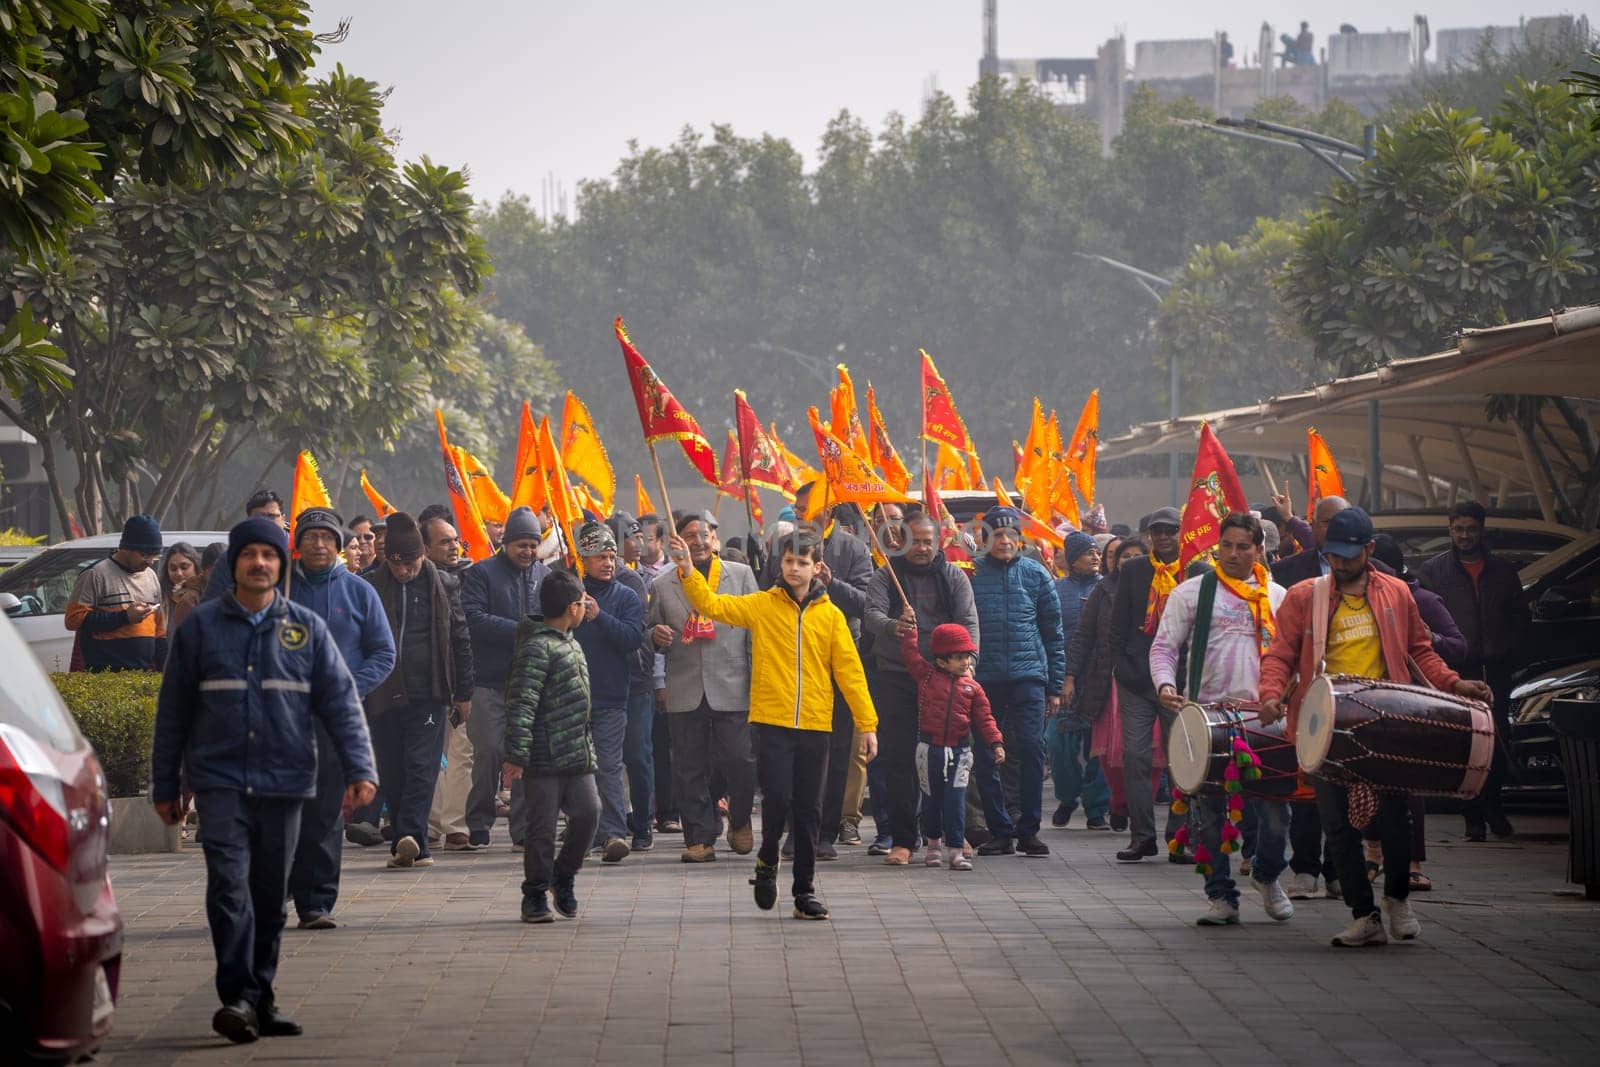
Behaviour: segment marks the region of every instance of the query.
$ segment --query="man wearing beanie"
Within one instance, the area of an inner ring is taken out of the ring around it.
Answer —
[[[1051,825],[1065,828],[1081,798],[1085,812],[1087,830],[1109,831],[1110,789],[1097,760],[1087,755],[1093,719],[1079,716],[1076,708],[1063,705],[1059,716],[1053,716],[1046,728],[1047,744],[1057,804]],[[1099,537],[1075,530],[1066,536],[1063,551],[1067,574],[1056,581],[1056,592],[1060,602],[1066,648],[1071,642],[1086,601],[1101,579]]]
[[[316,507],[304,509],[294,518],[295,553],[289,598],[322,620],[354,679],[358,697],[365,698],[387,677],[397,662],[394,641],[379,598],[372,586],[338,563],[346,528],[342,518],[330,509]],[[324,758],[319,762],[316,796],[306,802],[289,884],[301,929],[326,929],[336,925],[331,915],[338,896],[343,837],[342,797],[347,776],[334,758]],[[331,752],[332,740],[320,729],[317,733],[319,751]]]
[[[160,525],[149,515],[132,515],[126,522],[116,552],[85,570],[78,576],[66,609],[66,627],[86,637],[79,642],[86,668],[91,671],[159,670],[164,662],[165,614],[159,609],[162,601],[159,578],[151,568],[163,547]]]
[[[206,911],[217,964],[216,988],[223,1005],[212,1018],[213,1029],[234,1042],[300,1034],[300,1026],[277,1011],[274,986],[291,864],[304,807],[315,796],[321,764],[341,768],[345,804],[370,802],[376,781],[371,747],[354,682],[331,634],[318,615],[278,594],[276,587],[288,561],[286,534],[278,523],[259,517],[244,520],[230,531],[226,567],[234,574],[234,593],[202,602],[176,631],[159,698],[153,741],[152,796],[157,811],[170,826],[180,820],[180,769],[186,772],[204,828],[201,838],[207,874]]]
[[[636,670],[644,636],[643,605],[636,593],[617,578],[620,568],[615,537],[607,524],[589,520],[578,529],[577,550],[583,565],[585,594],[583,620],[574,632],[587,662],[591,699],[590,725],[597,758],[596,785],[602,802],[596,842],[602,849],[602,859],[609,864],[618,862],[630,854],[628,800],[623,783],[624,751],[632,673]]]
[[[539,615],[539,585],[550,569],[538,559],[542,529],[535,512],[526,506],[513,509],[508,515],[501,547],[493,556],[466,569],[461,575],[461,598],[471,637],[475,682],[467,730],[473,747],[473,781],[467,804],[468,843],[474,848],[488,845],[495,815],[503,761],[505,726],[505,689],[520,619]],[[527,818],[524,787],[520,780],[511,783],[510,834],[513,845],[522,844]]]

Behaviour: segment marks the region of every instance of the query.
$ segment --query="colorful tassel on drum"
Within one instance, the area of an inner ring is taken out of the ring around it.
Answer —
[[[1244,801],[1242,795],[1234,794],[1229,796],[1227,801],[1228,817],[1230,824],[1237,824],[1242,822],[1244,815]]]
[[[1174,836],[1168,843],[1169,854],[1178,855],[1187,847],[1189,840],[1189,830],[1187,826],[1182,826],[1175,832]]]
[[[1223,825],[1221,835],[1221,851],[1225,854],[1232,854],[1238,852],[1242,846],[1242,833],[1231,821]]]
[[[1242,788],[1240,780],[1240,768],[1236,762],[1230,761],[1227,765],[1224,772],[1224,791],[1229,794],[1238,794]]]
[[[1206,876],[1212,874],[1212,857],[1209,851],[1204,845],[1200,845],[1195,851],[1196,873]]]
[[[1171,814],[1182,815],[1187,814],[1190,809],[1185,795],[1174,788],[1170,808]]]

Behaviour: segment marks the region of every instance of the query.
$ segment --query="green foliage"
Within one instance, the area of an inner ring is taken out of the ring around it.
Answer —
[[[1589,69],[1572,70],[1562,81],[1567,84],[1576,98],[1600,102],[1600,51],[1590,50],[1587,54]],[[1600,108],[1597,108],[1591,122],[1591,130],[1600,134]]]
[[[1280,283],[1281,297],[1312,339],[1317,359],[1343,374],[1364,370],[1380,362],[1442,349],[1459,324],[1497,324],[1547,313],[1550,308],[1600,300],[1593,257],[1600,242],[1600,145],[1589,130],[1595,109],[1554,85],[1518,82],[1508,90],[1490,118],[1434,104],[1380,132],[1375,158],[1364,166],[1355,183],[1338,183],[1322,209],[1307,219]]]
[[[53,673],[50,677],[86,739],[93,745],[107,779],[108,794],[114,797],[139,796],[148,788],[157,699],[162,677],[157,671]]]

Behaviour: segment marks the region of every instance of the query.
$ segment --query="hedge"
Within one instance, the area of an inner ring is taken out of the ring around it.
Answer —
[[[111,797],[139,796],[148,788],[157,699],[162,677],[157,671],[54,673],[51,678],[82,732],[93,745],[100,760]]]

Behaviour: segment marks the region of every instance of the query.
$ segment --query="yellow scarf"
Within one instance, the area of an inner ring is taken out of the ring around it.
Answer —
[[[1153,635],[1158,628],[1161,616],[1168,599],[1178,583],[1179,575],[1179,563],[1176,559],[1169,563],[1163,563],[1151,555],[1152,575],[1150,590],[1147,602],[1147,609],[1142,628],[1144,633]]]
[[[1258,562],[1254,565],[1253,576],[1257,584],[1253,586],[1245,582],[1237,581],[1225,573],[1219,562],[1213,562],[1214,572],[1220,585],[1249,606],[1256,623],[1260,648],[1263,654],[1270,645],[1275,632],[1270,595],[1270,574],[1265,566]]]

